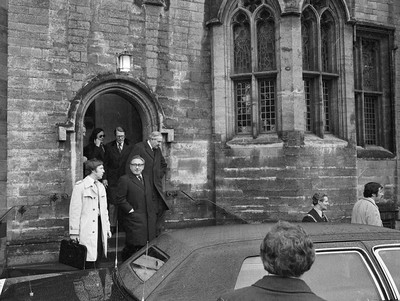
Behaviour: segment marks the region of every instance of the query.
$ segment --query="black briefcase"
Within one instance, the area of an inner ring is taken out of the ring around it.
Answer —
[[[80,244],[75,240],[69,240],[65,239],[61,241],[60,247],[59,258],[59,263],[67,265],[80,269],[85,269],[85,264],[86,260],[87,250],[86,246]]]

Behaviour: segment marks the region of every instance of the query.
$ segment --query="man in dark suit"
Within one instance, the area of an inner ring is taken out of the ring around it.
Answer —
[[[329,205],[328,197],[326,194],[316,193],[315,193],[312,198],[313,204],[314,205],[313,209],[309,211],[307,215],[303,218],[302,222],[328,222],[328,219],[324,212],[325,211],[326,211]]]
[[[114,234],[115,230],[117,221],[117,209],[114,204],[116,200],[116,193],[118,181],[121,176],[125,174],[125,166],[129,155],[131,151],[131,146],[129,140],[125,138],[125,130],[121,127],[116,127],[114,132],[116,139],[106,144],[105,151],[105,175],[103,178],[103,183],[107,190],[109,205],[109,209],[111,230]]]
[[[119,208],[121,213],[121,220],[126,233],[125,246],[121,254],[123,262],[138,250],[144,246],[150,241],[156,237],[156,204],[153,202],[151,181],[149,177],[142,173],[145,166],[145,160],[136,154],[129,162],[130,166],[130,171],[119,179],[116,197],[116,204]]]
[[[161,151],[162,136],[160,132],[154,130],[146,141],[137,143],[133,148],[128,159],[128,163],[136,155],[140,156],[145,160],[146,164],[142,173],[151,179],[153,188],[153,199],[157,206],[157,236],[164,230],[165,214],[169,208],[167,204],[163,190],[162,179],[166,173],[167,165]],[[126,171],[129,171],[129,163],[126,166]]]

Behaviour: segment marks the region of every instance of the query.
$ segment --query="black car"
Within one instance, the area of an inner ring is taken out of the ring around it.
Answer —
[[[259,249],[262,240],[273,224],[258,224],[256,225],[232,225],[176,230],[164,233],[121,265],[113,274],[114,285],[111,300],[155,300],[168,301],[188,300],[195,301],[216,300],[220,295],[228,291],[251,285],[266,274],[259,256]],[[400,276],[400,231],[381,227],[349,224],[309,223],[302,225],[312,238],[316,249],[316,260],[310,271],[301,276],[316,294],[327,300],[399,300]]]

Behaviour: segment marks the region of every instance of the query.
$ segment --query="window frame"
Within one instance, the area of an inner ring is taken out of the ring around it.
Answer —
[[[278,50],[277,36],[279,36],[279,20],[276,15],[274,9],[268,5],[263,3],[258,6],[255,10],[251,11],[243,7],[239,7],[230,17],[230,26],[232,47],[230,80],[231,80],[233,93],[232,92],[234,113],[234,136],[251,136],[256,139],[259,135],[270,134],[276,134],[279,121],[278,110],[278,99],[277,95],[278,85]],[[235,73],[234,32],[233,21],[239,13],[245,13],[250,21],[251,44],[251,68],[250,72],[239,73]],[[273,70],[267,70],[259,71],[259,65],[257,33],[258,25],[257,21],[259,17],[264,11],[268,12],[273,20],[274,26],[274,55]],[[260,80],[274,81],[274,91],[275,111],[273,114],[275,118],[274,130],[268,131],[262,131],[263,123],[261,117],[262,113],[261,111]],[[236,85],[239,81],[250,80],[250,84],[251,120],[251,129],[245,132],[239,131],[238,120],[237,95]]]
[[[377,151],[384,150],[389,151],[388,155],[395,152],[395,140],[393,131],[395,119],[394,117],[393,82],[393,60],[391,52],[393,48],[393,29],[389,28],[372,26],[368,24],[356,25],[354,41],[354,54],[353,58],[354,64],[354,94],[356,113],[356,122],[357,146],[361,148],[360,153],[364,150],[373,150]],[[364,86],[364,80],[362,67],[364,64],[362,58],[363,55],[361,46],[363,40],[367,40],[376,42],[379,48],[376,55],[377,72],[376,76],[378,83],[376,89],[374,90]],[[376,143],[367,143],[365,116],[365,101],[367,97],[372,97],[376,99],[375,110],[376,110],[375,119]]]
[[[311,70],[303,69],[303,81],[312,81],[309,96],[310,105],[305,104],[306,109],[305,116],[305,132],[314,134],[322,138],[327,134],[339,135],[339,114],[340,109],[339,107],[342,103],[339,90],[340,80],[340,59],[342,55],[340,48],[340,42],[332,44],[330,46],[331,61],[329,62],[330,70],[324,70],[322,61],[323,57],[322,50],[323,44],[322,37],[321,20],[327,16],[333,21],[334,41],[340,41],[341,32],[340,27],[340,20],[336,13],[329,6],[330,1],[327,1],[322,8],[316,9],[313,5],[309,3],[304,6],[302,10],[302,19],[301,23],[302,31],[302,36],[301,41],[303,53],[303,64],[305,59],[304,54],[304,37],[303,33],[304,23],[303,17],[307,20],[312,28],[312,37],[308,37],[308,40],[313,41],[311,57],[318,57],[311,66]],[[324,82],[329,82],[329,94],[328,119],[325,117],[326,111],[326,107],[324,103]],[[326,119],[329,120],[329,130],[327,130]],[[306,85],[304,84],[304,93],[306,93]],[[306,111],[308,106],[311,111]],[[307,120],[308,115],[311,120]],[[305,94],[305,102],[307,100]]]

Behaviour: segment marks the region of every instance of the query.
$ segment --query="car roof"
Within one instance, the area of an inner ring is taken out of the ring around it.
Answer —
[[[163,234],[167,240],[173,240],[181,243],[189,248],[194,249],[218,244],[254,240],[262,240],[275,223],[266,223],[262,224],[241,224],[214,226],[195,228],[190,228],[170,231]],[[297,223],[305,229],[315,243],[331,242],[356,241],[391,240],[396,239],[400,239],[400,231],[383,227],[355,224],[315,223]]]

